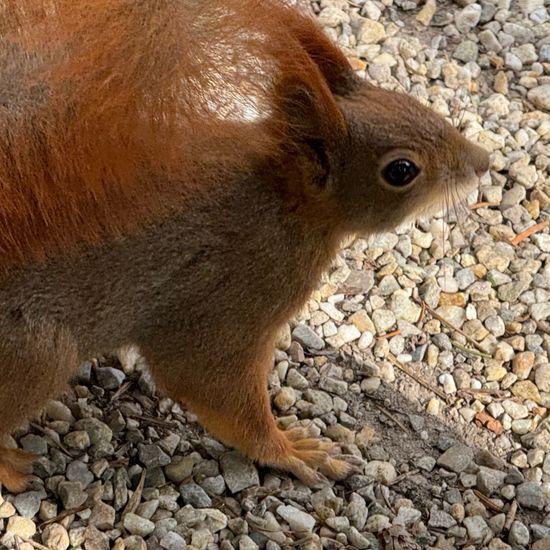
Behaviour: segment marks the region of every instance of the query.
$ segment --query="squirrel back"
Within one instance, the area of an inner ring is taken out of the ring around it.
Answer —
[[[329,128],[343,124],[331,92],[349,83],[350,73],[346,59],[310,18],[278,2],[267,0],[229,0],[222,2],[199,2],[187,0],[7,0],[0,11],[0,268],[40,260],[85,243],[89,244],[137,230],[149,220],[161,218],[215,186],[226,184],[228,174],[252,169],[258,158],[278,157],[291,138],[287,120],[281,115],[279,93],[285,82],[302,82],[324,107],[323,121]]]

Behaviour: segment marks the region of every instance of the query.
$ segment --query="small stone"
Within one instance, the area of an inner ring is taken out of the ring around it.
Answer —
[[[32,434],[28,434],[20,439],[20,444],[23,449],[28,452],[39,455],[44,455],[48,453],[48,448],[47,441],[42,437]]]
[[[86,431],[82,430],[78,430],[68,433],[63,439],[64,444],[68,447],[74,449],[78,450],[82,450],[86,449],[90,447],[91,443],[89,435]]]
[[[174,531],[170,531],[163,536],[160,542],[161,548],[165,550],[184,550],[186,546],[186,542],[184,538],[180,535]]]
[[[518,353],[514,358],[512,364],[512,372],[517,375],[519,380],[526,380],[529,376],[533,367],[535,359],[535,354],[531,351]]]
[[[100,530],[106,530],[113,529],[115,520],[115,511],[113,507],[101,501],[97,501],[93,507],[91,514],[88,520],[88,524],[93,526]]]
[[[540,403],[541,397],[539,391],[537,387],[534,383],[529,380],[524,380],[515,383],[512,387],[511,390],[514,395],[523,399],[535,401],[536,403]]]
[[[422,515],[420,511],[416,509],[409,507],[404,506],[399,508],[397,517],[393,521],[394,526],[395,525],[409,526],[420,520]]]
[[[194,483],[188,483],[180,486],[179,490],[184,503],[185,504],[189,504],[196,508],[209,508],[212,504],[212,500],[207,494],[202,487]]]
[[[478,60],[479,50],[478,45],[474,42],[470,40],[463,40],[455,49],[453,53],[453,58],[465,63],[474,62]]]
[[[441,405],[441,401],[439,399],[435,398],[431,398],[428,402],[426,406],[426,413],[432,416],[437,416],[439,413]]]
[[[397,474],[394,466],[389,462],[382,461],[376,460],[371,460],[365,467],[365,475],[373,478],[378,481],[387,485],[391,484],[396,478]]]
[[[458,30],[463,34],[467,33],[472,29],[479,23],[482,9],[480,5],[474,3],[467,6],[462,10],[456,14],[455,19],[455,24]]]
[[[456,393],[457,389],[454,378],[450,373],[445,373],[439,376],[439,382],[443,387],[445,394],[451,394]]]
[[[184,480],[192,475],[193,469],[195,462],[194,458],[191,456],[184,457],[176,457],[170,464],[166,466],[165,471],[167,478],[176,483],[180,483]]]
[[[16,514],[16,510],[12,503],[8,501],[5,501],[0,504],[0,520],[3,519],[9,518],[14,515]]]
[[[546,392],[550,392],[550,364],[545,364],[537,367],[535,371],[535,383],[537,387],[540,391]]]
[[[140,462],[147,468],[153,468],[170,464],[171,460],[169,456],[157,445],[147,445],[142,444],[138,445],[139,457]]]
[[[294,389],[290,387],[286,386],[281,388],[281,389],[273,399],[274,403],[278,409],[282,411],[286,411],[292,407],[296,402],[296,394]]]
[[[41,499],[46,495],[42,492],[38,491],[31,491],[16,495],[13,501],[13,503],[20,515],[26,518],[33,518],[38,512],[40,508]]]
[[[6,532],[20,537],[24,539],[31,539],[35,535],[36,531],[36,526],[33,520],[28,518],[24,518],[19,516],[14,516],[9,519],[6,529]]]
[[[292,339],[290,327],[288,323],[284,323],[277,333],[275,340],[275,347],[280,350],[285,351],[289,348],[292,342]]]
[[[114,390],[119,388],[125,380],[126,376],[122,370],[110,367],[100,367],[95,370],[96,378],[100,386],[106,390]]]
[[[461,328],[466,318],[466,314],[464,309],[460,307],[456,306],[448,305],[450,306],[442,306],[436,309],[436,313],[455,326]]]
[[[59,401],[50,401],[46,407],[45,411],[48,416],[53,420],[57,420],[67,422],[71,424],[75,421],[74,417],[70,409],[63,403]]]
[[[57,491],[61,499],[66,510],[77,508],[83,504],[87,498],[87,494],[83,491],[80,483],[78,482],[62,481],[59,485]]]
[[[528,98],[537,108],[546,110],[550,110],[550,84],[544,84],[544,85],[533,88],[526,94]]]
[[[229,452],[222,456],[221,461],[221,465],[225,481],[228,487],[233,494],[254,485],[259,485],[259,478],[257,470],[252,462],[236,452]]]
[[[68,464],[66,472],[66,477],[68,481],[79,481],[83,487],[87,487],[94,479],[94,475],[88,470],[88,465],[79,460],[75,460]]]
[[[490,528],[482,517],[478,515],[466,517],[463,523],[467,530],[469,536],[472,540],[480,543],[487,540],[493,536],[492,532]]]
[[[437,10],[437,5],[435,0],[427,0],[421,10],[416,14],[416,20],[425,26],[429,26]]]
[[[487,496],[491,496],[495,492],[503,485],[507,474],[504,472],[481,466],[477,474],[476,483],[477,488],[484,494]]]
[[[358,38],[361,43],[366,44],[376,44],[380,42],[386,38],[386,32],[383,24],[378,22],[367,19],[365,19],[358,34]]]
[[[550,317],[550,303],[537,303],[532,305],[531,305],[529,309],[531,316],[535,321],[539,321],[544,320]]]
[[[308,326],[303,324],[298,324],[292,332],[292,338],[306,348],[319,350],[323,348],[325,344],[323,340]]]
[[[343,324],[338,327],[337,333],[337,337],[344,343],[349,343],[354,341],[360,338],[361,333],[356,326]]]
[[[312,532],[316,522],[312,516],[290,505],[285,505],[277,507],[277,514],[288,523],[292,531],[296,533],[303,533]]]
[[[381,514],[374,514],[369,517],[366,523],[366,531],[373,533],[378,533],[385,530],[391,527],[390,519],[386,516]]]
[[[362,333],[368,332],[370,333],[374,333],[376,329],[374,324],[367,314],[365,310],[359,310],[353,314],[350,318],[350,320],[358,330]]]
[[[256,544],[252,538],[247,535],[241,535],[239,538],[239,550],[259,550],[260,547]]]
[[[66,529],[58,523],[54,523],[45,527],[45,528],[42,534],[42,542],[51,550],[67,550],[70,545],[69,535]]]
[[[508,537],[508,541],[514,548],[519,547],[527,547],[529,543],[530,539],[529,530],[524,524],[516,520],[511,525]]]
[[[517,486],[516,491],[516,497],[519,504],[524,507],[530,509],[541,510],[544,508],[546,500],[545,496],[541,487],[537,482],[526,482]]]
[[[417,322],[421,313],[421,307],[412,301],[405,290],[398,290],[393,293],[391,300],[390,307],[395,316],[396,319],[403,320],[413,324]]]
[[[95,418],[84,418],[75,422],[75,429],[79,430],[83,430],[87,432],[89,436],[92,445],[96,445],[111,442],[113,437],[113,432],[106,424]]]
[[[344,23],[349,23],[350,19],[348,15],[342,10],[334,6],[327,6],[319,12],[318,18],[319,24],[326,27],[336,27]]]
[[[463,471],[472,463],[474,455],[472,449],[464,445],[459,444],[451,447],[441,455],[437,461],[438,465],[448,470],[458,473]]]
[[[374,311],[372,315],[372,319],[376,329],[379,334],[384,334],[390,330],[396,322],[395,315],[391,311],[383,309],[379,309]]]
[[[130,534],[145,537],[149,535],[153,532],[155,528],[155,524],[151,521],[137,515],[133,513],[127,513],[123,519],[123,526]]]
[[[436,507],[432,507],[430,511],[430,516],[427,524],[431,527],[437,528],[448,529],[456,525],[456,521],[451,515],[444,511]]]

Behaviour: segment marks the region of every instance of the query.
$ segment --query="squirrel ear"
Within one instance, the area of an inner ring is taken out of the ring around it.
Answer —
[[[334,96],[320,78],[307,82],[303,77],[287,77],[279,84],[277,95],[279,114],[284,121],[287,133],[295,140],[301,141],[309,139],[335,141],[345,133],[345,123],[343,115],[336,103]]]
[[[326,187],[342,140],[346,133],[346,127],[343,115],[339,109],[333,96],[326,85],[320,78],[315,82],[307,82],[301,77],[285,78],[279,87],[278,101],[279,105],[279,115],[284,121],[285,134],[293,157],[300,160],[305,179],[317,188]]]

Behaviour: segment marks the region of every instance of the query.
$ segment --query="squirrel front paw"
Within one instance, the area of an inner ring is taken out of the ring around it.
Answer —
[[[357,466],[350,461],[352,457],[340,458],[336,456],[340,450],[338,445],[332,441],[315,437],[309,428],[298,427],[279,432],[278,436],[284,439],[284,444],[278,447],[274,457],[263,457],[262,462],[283,470],[289,471],[308,486],[317,486],[325,482],[327,477],[334,480],[343,480],[357,470]]]

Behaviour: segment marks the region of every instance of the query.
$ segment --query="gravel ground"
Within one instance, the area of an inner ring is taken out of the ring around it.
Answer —
[[[358,71],[381,86],[406,90],[455,122],[467,136],[492,150],[492,168],[467,212],[450,212],[388,234],[350,241],[299,317],[281,335],[270,383],[275,411],[282,426],[306,422],[362,462],[361,471],[345,481],[312,491],[287,475],[254,466],[204,433],[191,413],[155,392],[142,361],[132,350],[84,364],[64,401],[52,401],[42,417],[14,435],[20,447],[40,454],[31,490],[17,496],[0,493],[0,547],[24,549],[183,549],[372,549],[459,548],[501,550],[512,548],[550,549],[550,231],[550,4],[541,0],[464,0],[417,5],[413,0],[323,0],[310,3],[328,32],[344,48]]]

